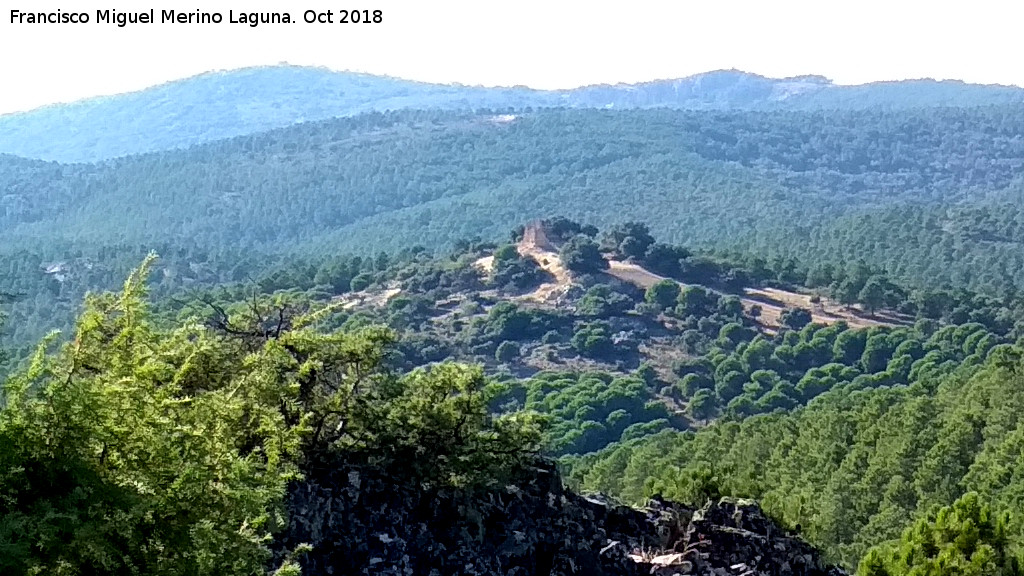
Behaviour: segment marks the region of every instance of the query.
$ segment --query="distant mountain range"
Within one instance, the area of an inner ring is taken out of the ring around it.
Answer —
[[[278,66],[209,73],[127,94],[85,100],[70,104],[49,106],[27,112],[0,116],[0,153],[61,162],[94,162],[122,156],[177,148],[329,118],[400,109],[501,110],[547,107],[588,108],[667,108],[697,110],[757,110],[900,109],[941,106],[971,106],[1024,103],[1024,87],[967,84],[957,81],[916,80],[839,87],[820,75],[775,79],[733,70],[711,72],[680,79],[630,84],[592,86],[569,90],[545,91],[523,87],[493,88],[431,84],[370,75],[291,66]]]

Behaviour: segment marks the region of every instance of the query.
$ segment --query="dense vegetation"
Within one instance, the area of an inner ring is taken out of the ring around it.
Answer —
[[[660,110],[638,111],[551,110],[524,113],[511,123],[496,122],[494,114],[413,111],[322,122],[175,151],[127,158],[98,165],[62,165],[0,155],[0,243],[5,272],[0,278],[0,291],[22,296],[12,310],[15,345],[33,341],[54,325],[67,324],[86,289],[112,289],[150,249],[162,255],[156,291],[260,278],[278,262],[300,259],[318,268],[341,252],[375,257],[384,249],[391,254],[415,244],[442,250],[465,238],[499,239],[528,215],[564,215],[606,226],[622,222],[624,213],[647,223],[658,238],[696,250],[725,254],[740,249],[750,268],[796,266],[805,277],[786,279],[799,284],[832,283],[827,267],[842,268],[859,259],[904,286],[954,291],[965,287],[1001,300],[1023,283],[1018,176],[1024,163],[1020,106],[985,108],[896,111],[702,113]]]
[[[91,296],[78,323],[74,341],[53,351],[44,343],[28,368],[13,375],[4,385],[0,422],[0,568],[4,574],[43,574],[250,575],[263,573],[270,560],[270,538],[285,527],[284,490],[306,470],[329,462],[365,465],[410,483],[472,490],[501,482],[535,454],[540,438],[538,419],[526,413],[493,415],[488,408],[492,387],[477,368],[448,364],[395,376],[382,362],[393,342],[388,332],[373,328],[343,334],[316,329],[331,309],[303,311],[279,300],[263,300],[210,326],[191,321],[164,330],[152,323],[144,297],[145,267],[130,277],[122,293]],[[297,565],[288,559],[276,573],[297,575]]]
[[[1018,512],[1024,507],[1021,461],[1023,422],[1019,348],[1005,345],[991,349],[980,366],[950,364],[944,369],[926,360],[920,362],[917,378],[908,385],[864,381],[835,386],[804,408],[721,422],[694,433],[672,431],[616,444],[602,452],[570,461],[571,475],[585,488],[606,491],[635,502],[653,494],[686,500],[717,494],[735,494],[758,498],[768,510],[790,526],[800,526],[806,537],[852,567],[873,547],[899,538],[902,531],[934,506],[949,505],[966,492],[974,490],[992,502],[993,513]],[[1020,552],[1021,517],[1008,526],[1014,551]]]
[[[616,376],[602,372],[571,373],[541,373],[528,380],[511,383],[504,396],[497,400],[516,404],[504,404],[504,408],[521,408],[547,415],[551,424],[547,433],[547,452],[557,455],[593,452],[617,441],[646,435],[670,426],[669,419],[673,417],[666,405],[655,398],[648,389],[649,383],[636,376]]]
[[[510,269],[530,269],[506,249],[477,246],[463,258],[432,259],[419,252],[358,272],[357,260],[337,260],[329,270],[367,286],[396,279],[420,291],[352,309],[315,303],[316,289],[247,297],[245,285],[163,303],[151,314],[143,299],[149,263],[129,279],[122,294],[90,296],[70,344],[45,343],[33,361],[6,380],[0,430],[3,485],[0,538],[5,571],[39,573],[109,572],[249,574],[270,562],[268,539],[287,521],[281,503],[284,488],[307,466],[329,457],[383,468],[386,473],[429,485],[474,489],[499,482],[539,449],[561,456],[573,482],[638,503],[655,494],[694,502],[724,494],[759,497],[767,510],[843,562],[868,574],[946,573],[942,567],[963,566],[972,574],[1019,574],[1020,517],[1002,517],[1022,507],[1021,350],[981,323],[946,324],[923,317],[912,327],[851,329],[840,322],[826,327],[792,314],[776,334],[767,333],[721,288],[656,284],[644,293],[595,274],[578,276],[583,285],[563,311],[502,298],[537,284],[543,277],[499,284],[496,304],[480,293]],[[557,358],[588,358],[606,370],[541,371],[528,378],[487,379],[480,370],[444,361],[448,357],[480,360],[494,369],[518,364],[532,350],[549,350]],[[670,372],[639,361],[631,341],[678,346]],[[458,331],[432,330],[437,304],[464,295]],[[644,227],[634,224],[593,234],[604,246],[644,244]],[[484,277],[469,273],[466,266],[482,249],[507,262]],[[736,270],[721,262],[708,283],[721,287]],[[225,567],[224,549],[237,561]],[[387,322],[393,331],[367,325]]]
[[[904,573],[913,570],[913,574],[930,575],[956,574],[973,575],[996,574],[1010,576],[1024,574],[1020,560],[1008,549],[1009,539],[1007,535],[1008,514],[995,515],[987,504],[982,503],[978,494],[973,492],[965,495],[950,506],[919,520],[904,532],[898,546],[883,546],[872,550],[861,563],[859,571],[866,576],[881,576]]]
[[[559,458],[573,484],[637,503],[656,495],[693,502],[725,495],[757,498],[772,515],[863,576],[918,574],[1020,575],[1024,538],[1024,349],[1024,207],[1024,117],[1019,90],[923,82],[837,89],[814,77],[785,81],[803,91],[773,105],[777,81],[729,73],[705,76],[699,90],[686,83],[582,89],[553,109],[548,94],[420,85],[300,69],[274,69],[198,79],[160,88],[165,95],[231,80],[243,88],[266,74],[291,75],[269,101],[290,102],[311,84],[340,88],[336,98],[220,125],[224,111],[142,146],[125,134],[91,148],[69,140],[87,158],[234,138],[91,164],[64,164],[0,155],[0,304],[5,308],[3,390],[0,412],[0,573],[250,574],[272,569],[294,574],[293,550],[271,555],[271,543],[286,521],[283,491],[314,464],[355,463],[430,489],[477,490],[503,481],[539,452]],[[0,119],[0,130],[27,130],[108,106],[101,101]],[[434,107],[291,125],[297,113],[311,119],[365,111],[370,103],[383,108]],[[525,242],[534,217],[544,217],[545,248]],[[580,110],[617,97],[642,110]],[[155,115],[167,112],[145,93],[129,97]],[[54,141],[32,140],[37,156],[60,155]],[[127,278],[123,293],[97,293]],[[992,106],[923,108],[912,103]],[[154,249],[162,256],[131,272]],[[716,111],[653,109],[663,104]]]

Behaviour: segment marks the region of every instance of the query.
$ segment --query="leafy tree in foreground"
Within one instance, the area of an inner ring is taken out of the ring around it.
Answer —
[[[499,481],[537,451],[542,436],[537,419],[526,412],[493,417],[488,407],[494,393],[479,369],[447,364],[397,377],[384,370],[382,360],[393,340],[387,331],[371,327],[355,334],[323,333],[313,328],[330,310],[298,315],[290,302],[254,303],[242,314],[215,306],[212,319],[162,331],[149,321],[144,296],[149,260],[127,279],[123,293],[88,297],[72,343],[50,353],[45,342],[27,368],[5,384],[6,403],[0,411],[0,574],[252,575],[265,573],[269,538],[287,522],[283,501],[286,486],[305,468],[331,458],[380,467],[391,477],[418,485],[472,487]],[[296,566],[288,563],[279,572],[294,575]]]
[[[6,383],[7,404],[0,415],[0,571],[5,574],[252,574],[260,572],[266,559],[265,537],[285,521],[280,503],[286,483],[294,477],[299,427],[289,426],[271,399],[275,381],[258,362],[250,362],[242,373],[244,350],[218,344],[201,326],[191,325],[157,336],[146,321],[143,269],[130,277],[121,296],[105,295],[88,299],[73,342],[59,353],[49,354],[41,347],[30,368]]]

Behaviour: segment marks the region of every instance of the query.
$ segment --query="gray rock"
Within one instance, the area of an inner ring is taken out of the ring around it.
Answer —
[[[724,499],[695,509],[655,498],[643,511],[616,505],[601,496],[581,496],[565,489],[552,461],[540,461],[537,467],[509,486],[476,493],[407,486],[368,470],[342,464],[312,475],[289,490],[289,526],[278,539],[278,559],[299,543],[312,543],[313,551],[301,558],[304,576],[355,574],[379,576],[401,575],[560,576],[710,575],[737,576],[772,575],[841,576],[843,571],[825,564],[812,546],[776,526],[753,501]]]

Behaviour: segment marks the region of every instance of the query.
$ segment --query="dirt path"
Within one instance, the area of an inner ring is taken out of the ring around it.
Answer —
[[[542,231],[532,230],[531,233],[525,234],[523,238],[517,245],[517,251],[522,257],[533,259],[544,270],[553,276],[554,281],[543,283],[534,290],[528,293],[514,297],[513,300],[525,300],[543,303],[551,303],[555,301],[568,290],[572,282],[572,278],[568,271],[563,265],[555,249],[547,240]],[[474,261],[473,265],[487,274],[493,273],[494,261],[494,256],[485,256]]]
[[[636,264],[613,260],[608,260],[609,266],[607,274],[626,282],[631,283],[641,288],[646,289],[667,278],[654,273]],[[685,285],[680,283],[681,286]]]
[[[894,319],[869,318],[864,311],[854,308],[848,308],[824,297],[816,304],[811,302],[812,295],[772,288],[745,288],[741,300],[745,311],[749,314],[755,305],[762,309],[757,321],[769,331],[777,330],[781,325],[781,315],[786,308],[800,307],[811,311],[813,322],[828,325],[842,321],[855,328],[864,328],[874,326],[895,326]],[[654,273],[636,264],[609,259],[609,275],[646,289],[658,282],[669,278]],[[686,287],[685,283],[677,282],[681,286]]]
[[[392,298],[401,292],[400,288],[392,286],[380,291],[373,292],[367,291],[363,291],[346,294],[333,298],[334,302],[341,302],[342,309],[348,310],[360,306],[364,306],[379,307],[384,305]]]
[[[872,317],[862,310],[844,306],[828,298],[821,298],[818,303],[811,303],[812,295],[803,293],[772,288],[746,288],[740,296],[745,311],[749,315],[755,306],[761,308],[757,320],[767,332],[775,332],[781,325],[781,316],[785,309],[799,307],[811,311],[813,322],[828,325],[842,321],[855,328],[864,328],[874,326],[893,326],[905,323],[903,319],[892,315],[883,315]],[[557,248],[546,236],[542,228],[533,225],[528,226],[517,248],[522,256],[532,258],[545,270],[554,276],[555,282],[542,284],[534,291],[517,298],[542,302],[552,302],[567,291],[572,281],[571,275],[563,266],[557,252]],[[660,281],[670,279],[652,272],[635,263],[608,259],[609,267],[606,274],[645,289]],[[476,260],[475,265],[488,272],[493,269],[493,256]],[[677,282],[682,288],[688,284]]]
[[[892,326],[896,324],[891,317],[888,321],[878,318],[872,318],[859,308],[847,307],[827,298],[821,298],[818,303],[811,302],[812,295],[772,288],[758,289],[748,288],[744,290],[744,306],[756,304],[762,306],[762,316],[779,316],[785,308],[799,307],[812,311],[812,321],[816,323],[829,324],[844,321],[851,327],[858,328],[866,328],[874,326]],[[776,318],[773,322],[777,327],[779,323]]]
[[[494,255],[490,256],[486,256],[478,259],[472,264],[476,267],[482,270],[485,274],[489,274],[493,272],[494,262]]]
[[[531,258],[536,261],[541,268],[552,275],[556,281],[542,284],[535,290],[521,297],[523,299],[541,302],[550,302],[556,300],[568,290],[572,283],[572,279],[568,271],[563,265],[560,258],[556,252],[544,249],[532,243],[522,242],[517,247],[520,255]]]

